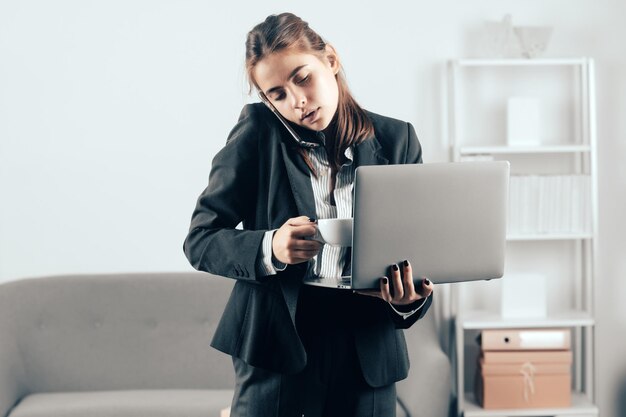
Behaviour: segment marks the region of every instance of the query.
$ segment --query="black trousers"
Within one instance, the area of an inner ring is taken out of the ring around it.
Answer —
[[[370,387],[364,380],[360,367],[349,322],[351,303],[354,297],[363,297],[348,291],[305,286],[301,291],[297,309],[296,325],[307,354],[307,364],[304,370],[294,375],[285,375],[254,367],[237,358],[232,358],[236,374],[236,387],[230,417],[395,417],[396,403],[395,384],[377,388]]]

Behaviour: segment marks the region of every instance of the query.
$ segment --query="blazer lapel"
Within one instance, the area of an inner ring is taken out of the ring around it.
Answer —
[[[386,165],[390,162],[381,154],[381,146],[375,136],[365,140],[354,147],[354,159],[355,167],[369,165]]]
[[[283,158],[294,198],[300,215],[304,215],[312,218],[316,218],[315,201],[311,181],[310,172],[308,167],[295,148],[282,142],[281,143]]]
[[[316,218],[315,203],[309,168],[298,153],[295,147],[287,145],[283,141],[281,145],[283,157],[293,196],[295,200],[298,211],[298,215],[304,215],[312,218]],[[305,263],[292,266],[292,270],[299,270],[288,278],[279,280],[283,294],[292,322],[295,327],[295,321],[297,302],[300,288],[302,284],[302,278],[306,271]]]

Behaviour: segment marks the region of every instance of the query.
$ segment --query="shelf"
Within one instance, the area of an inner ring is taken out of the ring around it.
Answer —
[[[561,298],[577,303],[564,305],[573,311],[554,312],[543,318],[502,319],[498,305],[498,294],[473,294],[469,285],[457,285],[450,288],[450,317],[455,317],[454,332],[455,391],[459,397],[456,417],[501,417],[520,416],[597,417],[597,370],[594,362],[596,341],[594,295],[597,276],[597,140],[595,69],[593,57],[577,57],[530,59],[493,58],[450,59],[446,66],[446,106],[447,138],[450,159],[454,161],[487,160],[509,160],[515,177],[529,177],[530,186],[520,178],[515,178],[515,193],[523,189],[524,193],[508,202],[517,210],[507,224],[505,253],[515,259],[507,261],[509,272],[525,271],[531,264],[533,270],[557,276],[559,283],[570,289],[546,298],[549,307],[558,305]],[[485,410],[477,404],[472,394],[464,391],[470,389],[466,371],[474,366],[465,357],[468,338],[483,329],[508,329],[524,329],[568,328],[574,332],[572,348],[576,353],[572,368],[572,405],[564,408]],[[526,136],[527,144],[510,145],[503,129],[507,126],[506,97],[531,95],[543,98],[551,106],[543,109],[542,116],[554,120],[543,139],[536,136]],[[545,199],[546,194],[573,208],[566,219],[559,205]],[[473,311],[469,306],[481,304],[484,311]],[[489,129],[495,121],[500,134]],[[566,186],[570,187],[567,193],[558,191]],[[564,181],[559,176],[572,177]]]
[[[511,319],[504,319],[499,314],[483,311],[468,311],[457,317],[458,325],[467,330],[474,329],[489,329],[512,328],[541,328],[564,327],[593,326],[596,322],[590,314],[582,311],[572,311],[552,314],[545,318]]]
[[[506,241],[528,241],[551,240],[583,240],[592,239],[593,235],[589,233],[564,233],[560,234],[507,234]]]
[[[452,61],[461,66],[576,66],[583,65],[588,61],[584,58],[562,58],[558,59],[553,59],[462,59]]]
[[[473,393],[465,393],[466,402],[464,413],[464,417],[501,417],[505,416],[509,417],[524,416],[556,416],[560,415],[575,416],[598,416],[598,408],[587,398],[585,394],[576,392],[572,393],[572,406],[567,408],[543,408],[521,409],[498,409],[490,410],[481,408],[475,400]]]
[[[579,153],[590,152],[591,148],[589,145],[562,145],[548,146],[545,145],[541,146],[518,147],[510,146],[462,147],[458,151],[461,156],[468,155],[501,154],[534,154],[557,153]]]

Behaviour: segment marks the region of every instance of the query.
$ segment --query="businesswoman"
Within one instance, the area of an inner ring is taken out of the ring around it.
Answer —
[[[380,288],[369,292],[357,292],[306,285],[312,281],[350,274],[350,248],[330,247],[312,239],[316,233],[316,219],[352,217],[352,185],[355,167],[367,165],[422,163],[421,147],[411,124],[363,110],[349,93],[337,52],[296,15],[285,13],[268,17],[249,32],[246,41],[246,68],[251,88],[257,91],[263,103],[245,105],[223,148],[213,159],[208,185],[198,198],[183,252],[195,269],[237,280],[212,341],[211,346],[232,356],[236,377],[231,417],[320,416],[395,416],[395,382],[408,376],[409,362],[403,331],[424,316],[432,301],[433,283],[413,276],[410,260],[389,266],[388,276],[380,278]],[[398,204],[402,204],[402,193],[399,189]]]

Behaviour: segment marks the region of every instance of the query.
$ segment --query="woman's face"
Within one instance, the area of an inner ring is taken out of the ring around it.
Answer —
[[[284,50],[269,55],[257,63],[253,71],[253,76],[258,86],[268,99],[285,118],[292,122],[312,130],[320,131],[328,127],[336,112],[338,105],[338,84],[335,76],[339,70],[339,64],[336,56],[331,49],[323,58],[308,53]]]

